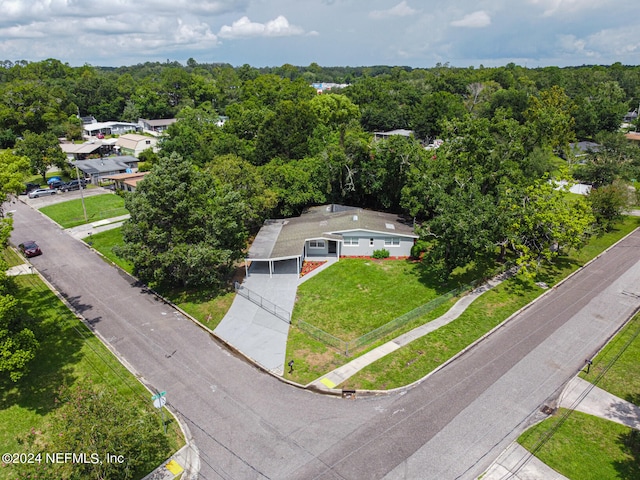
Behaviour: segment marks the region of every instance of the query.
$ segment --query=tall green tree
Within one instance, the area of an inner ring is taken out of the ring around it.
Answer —
[[[66,166],[66,157],[59,145],[57,138],[52,133],[44,133],[40,134],[27,131],[24,134],[23,139],[17,142],[16,147],[16,153],[29,159],[32,172],[40,175],[45,183],[46,181],[46,172],[50,167],[55,166],[61,169]]]
[[[124,245],[118,252],[134,264],[134,274],[146,283],[159,286],[219,286],[224,282],[235,261],[242,257],[243,250],[246,246],[247,234],[243,220],[246,213],[246,207],[239,193],[231,186],[212,181],[211,176],[197,169],[191,162],[174,153],[169,157],[162,158],[140,184],[134,193],[125,199],[125,204],[132,217],[122,227]]]
[[[33,431],[20,440],[30,452],[42,455],[43,461],[23,466],[24,478],[62,478],[72,480],[97,479],[106,480],[123,480],[141,478],[170,455],[170,447],[167,436],[163,434],[158,412],[148,403],[143,403],[140,398],[128,398],[116,391],[101,390],[89,383],[73,388],[62,386],[58,392],[56,400],[57,406],[43,432]],[[46,462],[43,457],[54,452],[72,452],[76,454],[86,454],[86,459],[70,462]],[[121,456],[122,461],[109,460],[105,458],[106,453]]]

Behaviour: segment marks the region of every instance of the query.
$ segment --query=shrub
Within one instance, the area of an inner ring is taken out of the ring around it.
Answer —
[[[381,259],[388,258],[390,255],[389,251],[385,249],[374,250],[372,257],[376,259]]]

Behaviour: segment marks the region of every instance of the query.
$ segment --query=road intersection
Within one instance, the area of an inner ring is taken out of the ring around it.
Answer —
[[[548,292],[544,297],[444,369],[411,387],[391,394],[347,400],[321,395],[283,383],[234,355],[210,335],[126,275],[106,263],[92,251],[36,211],[19,202],[15,205],[13,243],[35,238],[45,254],[32,260],[34,265],[84,318],[109,347],[151,388],[167,392],[167,402],[190,431],[199,453],[200,477],[204,479],[225,478],[354,478],[472,479],[480,475],[528,424],[543,416],[539,408],[556,400],[565,384],[640,305],[640,297],[624,294],[640,286],[640,232],[636,232],[564,283]]]

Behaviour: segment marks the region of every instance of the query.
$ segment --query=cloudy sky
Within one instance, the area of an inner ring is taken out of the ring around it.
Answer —
[[[314,62],[324,66],[401,65],[428,67],[447,62],[453,66],[498,66],[511,62],[528,67],[623,63],[640,65],[639,0],[261,0],[0,0],[0,60],[38,60],[55,58],[73,65],[118,66],[150,61],[176,60],[184,64],[190,57],[201,63],[226,62],[236,66],[247,64],[254,66],[307,65]]]

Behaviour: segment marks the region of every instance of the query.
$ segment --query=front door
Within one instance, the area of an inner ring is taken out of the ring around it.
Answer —
[[[337,250],[337,242],[335,241],[329,241],[328,248],[328,253],[331,254],[336,254]]]

